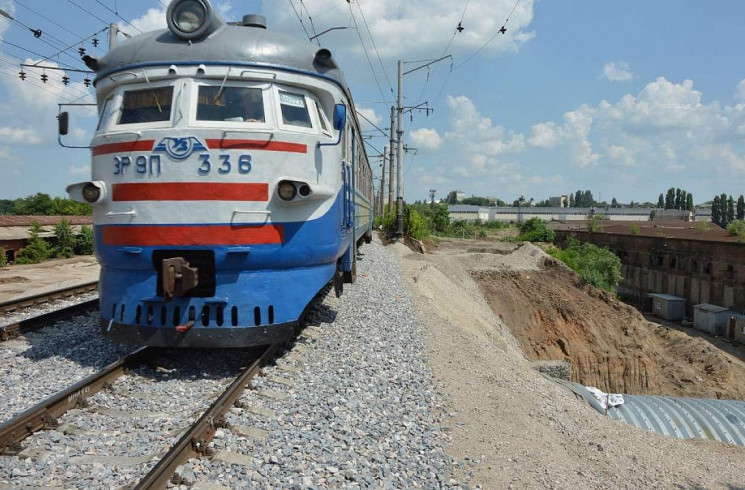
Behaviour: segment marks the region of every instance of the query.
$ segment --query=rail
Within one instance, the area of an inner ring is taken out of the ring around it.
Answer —
[[[156,349],[149,347],[142,347],[108,366],[50,397],[0,425],[0,454],[15,454],[19,449],[20,442],[39,430],[54,428],[57,424],[57,418],[69,410],[76,407],[83,400],[93,395],[111,383],[126,372],[140,365],[152,356]]]
[[[76,295],[96,291],[98,286],[98,281],[91,281],[70,287],[23,297],[22,298],[0,301],[0,314],[8,313],[25,308]]]
[[[139,490],[164,489],[174,474],[178,466],[186,462],[189,458],[200,455],[206,455],[208,445],[215,433],[217,428],[224,422],[224,415],[233,405],[240,396],[250,381],[259,371],[274,355],[281,344],[274,344],[267,347],[265,351],[248,367],[230,385],[223,393],[210,407],[191,427],[148,474],[138,484],[134,489]]]
[[[24,333],[41,329],[46,326],[57,320],[83,314],[98,309],[98,298],[96,298],[33,317],[3,325],[0,325],[0,341],[6,341],[17,337]]]

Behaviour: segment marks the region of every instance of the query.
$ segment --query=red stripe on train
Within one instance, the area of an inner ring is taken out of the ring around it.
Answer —
[[[134,141],[104,144],[92,148],[92,152],[93,156],[96,156],[114,153],[120,153],[140,151],[152,151],[154,144],[154,140],[143,140],[141,141]]]
[[[255,140],[219,139],[206,139],[207,146],[211,149],[235,149],[256,150],[301,153],[307,153],[307,145],[298,143],[277,141]]]
[[[222,225],[183,226],[176,225],[160,226],[153,225],[131,226],[102,226],[102,239],[104,245],[117,246],[200,246],[241,245],[283,244],[283,225],[238,226]]]
[[[171,182],[167,183],[125,183],[112,185],[112,201],[255,201],[264,202],[268,201],[268,183],[212,183],[190,182]]]

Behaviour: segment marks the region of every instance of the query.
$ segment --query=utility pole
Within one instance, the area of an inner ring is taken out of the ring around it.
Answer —
[[[393,183],[394,181],[393,176],[394,154],[394,147],[395,111],[395,107],[391,106],[390,125],[389,154],[389,177],[388,200],[388,213],[392,212],[393,208]]]
[[[115,23],[111,23],[109,26],[109,50],[113,49],[115,47],[118,29],[118,27]]]
[[[429,190],[430,198],[430,204],[434,204],[434,200],[436,192],[436,189],[431,189]]]
[[[382,156],[383,160],[382,169],[382,173],[380,189],[380,214],[383,215],[385,214],[385,198],[384,200],[385,195],[384,191],[385,187],[386,169],[386,155],[388,147],[384,147],[383,155]]]
[[[403,193],[403,140],[402,115],[404,110],[403,103],[403,76],[421,69],[448,58],[452,59],[452,55],[447,55],[440,58],[421,65],[413,69],[403,72],[404,60],[398,60],[398,90],[397,111],[398,115],[397,120],[397,230],[396,237],[403,237],[404,233],[403,226],[403,204],[404,200]]]
[[[402,183],[403,179],[403,143],[402,139],[403,133],[402,125],[403,103],[403,61],[398,59],[398,86],[397,109],[397,193],[396,201],[397,205],[396,217],[397,221],[397,231],[396,236],[400,238],[404,236],[403,223],[403,187]]]

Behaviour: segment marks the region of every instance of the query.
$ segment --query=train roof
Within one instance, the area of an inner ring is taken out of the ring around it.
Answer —
[[[139,65],[202,64],[231,64],[264,66],[314,74],[333,79],[348,92],[348,87],[342,71],[333,62],[321,64],[315,56],[320,48],[310,43],[260,27],[235,24],[225,24],[205,38],[191,41],[186,41],[178,37],[168,29],[153,31],[138,35],[124,41],[112,49],[98,61],[97,71],[97,80],[111,73]]]

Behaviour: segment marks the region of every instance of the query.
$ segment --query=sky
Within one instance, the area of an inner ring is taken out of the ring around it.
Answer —
[[[225,20],[239,20],[247,12],[266,15],[269,28],[304,39],[333,27],[346,27],[322,34],[317,41],[332,51],[346,75],[358,109],[372,124],[365,121],[367,149],[377,179],[381,174],[380,154],[388,143],[390,108],[396,101],[398,59],[408,72],[446,55],[452,56],[403,76],[404,107],[427,107],[430,111],[406,109],[404,116],[404,200],[425,200],[433,188],[438,199],[455,190],[512,201],[522,196],[536,200],[589,189],[597,200],[653,202],[671,186],[687,190],[698,204],[724,192],[735,196],[745,193],[745,65],[743,61],[745,3],[740,0],[697,1],[681,0],[602,2],[591,0],[273,0],[212,1]],[[116,23],[129,34],[165,27],[165,0],[0,0],[0,8],[16,20],[0,16],[0,199],[12,199],[39,192],[62,196],[66,185],[86,179],[90,173],[90,150],[59,147],[55,122],[59,103],[93,103],[93,87],[85,87],[85,73],[46,70],[47,83],[42,82],[39,68],[25,68],[27,80],[19,79],[20,63],[32,64],[44,59],[43,65],[85,70],[77,48],[99,57],[106,52],[108,23]],[[63,140],[68,146],[87,146],[95,124],[95,109],[88,106],[71,106],[71,133]],[[65,73],[71,80],[66,87],[60,80]],[[91,45],[95,32],[100,45]],[[31,30],[42,29],[38,39]]]

